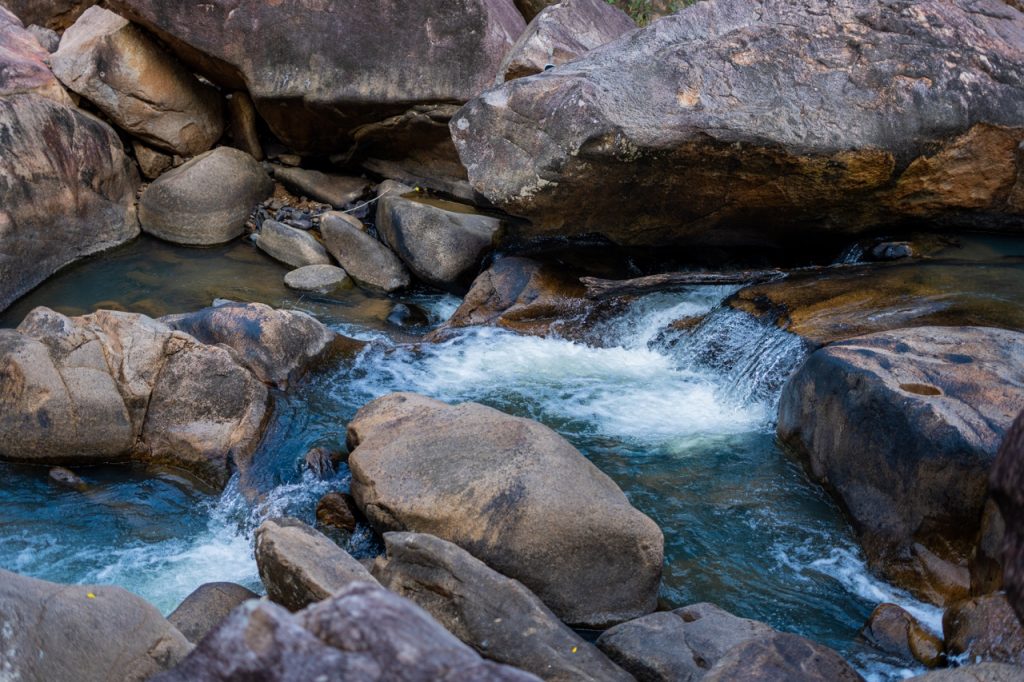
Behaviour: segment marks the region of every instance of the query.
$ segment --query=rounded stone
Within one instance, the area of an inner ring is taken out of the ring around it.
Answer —
[[[347,282],[349,278],[345,270],[337,266],[317,264],[301,267],[292,271],[285,275],[284,282],[289,288],[301,291],[320,292],[327,292],[341,286]]]

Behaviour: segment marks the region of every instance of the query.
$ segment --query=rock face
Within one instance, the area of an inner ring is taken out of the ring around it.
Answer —
[[[255,555],[261,578],[271,600],[294,611],[329,597],[351,583],[360,581],[375,582],[364,566],[323,534],[297,519],[285,518],[264,521],[256,532]]]
[[[203,84],[138,28],[113,12],[95,6],[90,8],[64,33],[58,50],[51,59],[53,71],[66,86],[94,104],[118,126],[147,143],[174,154],[193,156],[209,150],[224,132],[221,97],[214,88]]]
[[[634,21],[622,11],[604,0],[563,0],[542,10],[532,21],[506,57],[501,66],[499,80],[504,81],[540,73],[549,65],[557,66],[572,61],[593,49],[607,43],[636,28]]]
[[[789,682],[863,682],[863,678],[846,663],[839,655],[830,649],[799,636],[787,633],[774,632],[768,635],[752,639],[733,647],[711,669],[702,679],[706,682],[760,682],[766,680],[785,680]]]
[[[259,248],[275,259],[295,268],[299,268],[311,265],[329,265],[331,260],[324,246],[314,237],[306,231],[272,220],[264,220],[260,230],[254,236],[254,241]]]
[[[737,617],[709,603],[701,603],[667,612],[654,613],[616,626],[602,633],[597,642],[598,647],[620,666],[639,680],[646,682],[684,682],[701,679],[730,649],[749,640],[770,635],[775,631],[764,623]]]
[[[402,261],[386,246],[369,234],[358,220],[346,214],[335,212],[327,212],[321,216],[320,230],[328,250],[357,283],[363,286],[379,289],[389,293],[409,286],[411,281],[409,273]]]
[[[348,428],[352,494],[375,529],[428,533],[459,545],[500,573],[522,582],[566,623],[601,627],[649,613],[655,608],[663,555],[663,536],[655,523],[631,506],[619,488],[559,435],[534,421],[509,416],[474,402],[452,406],[414,394],[395,393],[369,403],[358,412]]]
[[[458,546],[430,535],[407,533],[387,533],[384,537],[388,558],[378,558],[373,572],[383,586],[415,603],[429,613],[451,633],[489,659],[531,672],[547,681],[604,680],[632,680],[630,676],[613,664],[599,651],[566,626],[534,595],[520,583],[499,574]]]
[[[804,457],[812,477],[827,484],[851,518],[872,566],[937,604],[966,596],[966,562],[977,539],[987,492],[987,480],[998,446],[1013,418],[1024,406],[1024,334],[982,327],[925,327],[874,334],[834,344],[813,353],[785,386],[779,408],[778,437]]]
[[[251,601],[238,608],[175,669],[152,679],[156,682],[299,682],[303,680],[321,680],[325,682],[382,682],[389,679],[404,682],[431,682],[438,679],[453,682],[538,682],[532,675],[482,660],[477,654],[449,634],[427,614],[408,601],[368,583],[353,583],[331,598],[295,614],[266,601]]]
[[[360,343],[340,336],[306,313],[290,310],[277,310],[261,303],[230,303],[193,312],[161,318],[169,327],[186,333],[207,344],[226,345],[234,351],[238,360],[262,382],[284,390],[317,363],[334,353],[362,347]]]
[[[175,665],[188,654],[191,645],[150,603],[120,588],[103,585],[65,585],[42,581],[0,570],[0,651],[4,651],[0,669],[8,680],[109,680],[113,682],[140,682]]]
[[[884,603],[875,608],[861,632],[866,639],[880,650],[900,656],[906,660],[915,660],[929,667],[935,667],[941,662],[943,653],[943,641],[923,628],[910,613],[895,604]]]
[[[431,0],[413,5],[398,3],[386,6],[364,0],[341,3],[273,3],[190,0],[169,5],[161,0],[117,0],[111,6],[163,38],[195,69],[223,87],[247,90],[274,134],[293,149],[320,152],[347,148],[356,127],[397,115],[416,105],[467,101],[492,83],[501,61],[525,27],[511,0]]]
[[[71,100],[51,71],[48,65],[49,53],[31,32],[25,28],[17,17],[0,4],[0,64],[3,70],[0,79],[0,96],[7,97],[18,94],[36,94],[51,99],[56,102],[71,105]]]
[[[1024,665],[1024,629],[1004,595],[996,593],[958,603],[948,609],[943,616],[943,632],[948,652],[953,656],[966,654],[966,660],[976,661],[991,661]]]
[[[274,184],[250,154],[227,147],[220,147],[203,154],[164,174],[147,187],[139,202],[139,216],[143,229],[148,233],[165,240],[186,245],[211,245],[229,241],[243,234],[245,223],[255,206],[271,193]]]
[[[26,26],[36,24],[51,29],[64,29],[71,25],[86,9],[95,4],[95,0],[3,0],[1,4],[15,14]]]
[[[1010,603],[1020,619],[1024,623],[1024,411],[1022,411],[1009,430],[1000,448],[990,479],[990,490],[1005,523],[1005,531],[1002,544],[1003,581]]]
[[[499,219],[481,214],[466,205],[441,200],[388,194],[383,196],[378,203],[376,224],[381,237],[417,277],[428,283],[443,289],[463,291],[475,274],[483,257],[492,247],[502,225]]]
[[[251,599],[259,599],[258,595],[243,586],[227,582],[204,583],[188,596],[168,617],[168,621],[179,630],[189,642],[198,643],[209,632],[222,622],[237,606]]]
[[[81,463],[135,460],[183,469],[216,486],[224,486],[234,464],[246,461],[261,437],[269,400],[266,388],[226,348],[204,344],[161,323],[141,315],[104,311],[71,319],[46,308],[37,308],[14,330],[0,330],[0,384],[0,458],[34,462]]]
[[[856,233],[903,219],[925,220],[936,229],[954,224],[1019,229],[1024,206],[1018,145],[1024,138],[1024,13],[999,0],[930,0],[909,5],[871,0],[804,0],[768,4],[754,0],[714,0],[698,3],[593,51],[578,60],[535,77],[511,81],[469,102],[450,122],[454,140],[473,186],[499,207],[533,222],[514,229],[522,237],[601,234],[621,244],[762,243],[825,233]]]

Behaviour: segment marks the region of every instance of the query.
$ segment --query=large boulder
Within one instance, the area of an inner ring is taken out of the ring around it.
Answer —
[[[570,62],[593,49],[607,43],[636,28],[634,21],[626,14],[605,0],[563,0],[544,9],[533,19],[502,63],[498,81],[510,80],[542,72],[549,66],[555,66]]]
[[[597,642],[598,647],[620,666],[642,682],[687,682],[700,679],[732,648],[749,640],[769,635],[775,631],[764,623],[735,616],[710,603],[700,603],[671,611],[654,613],[616,626],[602,633]]]
[[[833,233],[857,233],[908,218],[937,230],[956,225],[1021,230],[1024,201],[1019,145],[1024,135],[1024,13],[1000,0],[928,0],[911,4],[869,0],[802,0],[764,3],[757,0],[703,1],[536,77],[513,80],[474,99],[452,118],[451,131],[472,185],[498,206],[533,223],[514,227],[521,237],[603,234],[617,243],[647,245],[694,243],[759,244]]]
[[[259,599],[258,595],[243,586],[228,582],[204,583],[187,596],[168,617],[168,621],[177,628],[189,642],[197,643],[226,618],[237,606],[251,599]]]
[[[273,191],[273,182],[251,155],[230,147],[219,147],[196,157],[161,176],[147,187],[139,201],[139,218],[144,231],[161,239],[185,245],[211,245],[230,241],[244,232],[246,222],[255,207]]]
[[[828,486],[849,515],[872,567],[937,604],[966,596],[968,581],[966,563],[978,538],[990,470],[1000,442],[1015,415],[1024,407],[1024,333],[978,327],[922,327],[874,334],[836,343],[814,352],[785,386],[779,407],[778,435],[803,458],[812,476]]]
[[[387,557],[377,559],[372,572],[384,587],[414,602],[433,616],[451,633],[489,659],[531,672],[547,681],[604,680],[633,680],[630,676],[610,662],[599,650],[568,628],[533,594],[520,583],[498,573],[456,545],[429,535],[408,533],[385,533]]]
[[[1004,594],[994,593],[955,604],[946,610],[943,616],[943,633],[948,653],[952,656],[960,656],[972,661],[991,661],[1024,665],[1024,629]]]
[[[295,614],[267,601],[251,601],[238,608],[181,663],[171,671],[153,678],[153,682],[298,682],[317,680],[324,682],[485,682],[537,682],[537,677],[483,660],[414,604],[370,583],[354,583],[330,598]]]
[[[362,347],[361,343],[337,334],[308,314],[293,310],[278,310],[261,303],[228,303],[194,312],[163,317],[161,321],[173,329],[187,333],[204,343],[229,346],[235,353],[236,358],[262,382],[283,390],[322,361],[328,360],[338,353],[352,352]]]
[[[789,682],[863,682],[863,678],[833,650],[794,634],[775,632],[748,640],[730,649],[701,679],[705,682],[762,682],[778,680]]]
[[[154,606],[121,588],[104,585],[64,585],[33,579],[0,569],[0,669],[5,680],[108,680],[112,682],[141,682],[175,665],[189,653],[191,645],[176,628],[167,621]]]
[[[56,102],[71,105],[71,100],[48,66],[49,53],[32,32],[24,27],[21,21],[12,13],[0,5],[0,92],[0,96],[6,97],[17,94],[36,94],[51,99]]]
[[[483,258],[493,247],[502,225],[500,219],[480,213],[468,205],[410,194],[398,195],[388,193],[382,195],[378,203],[376,223],[381,238],[402,260],[415,275],[429,284],[452,291],[464,291],[477,272]]]
[[[327,212],[321,216],[320,229],[327,249],[353,279],[361,285],[382,290],[389,293],[407,287],[411,281],[409,273],[402,261],[385,245],[368,233],[360,221],[346,214],[338,212]]]
[[[221,136],[224,130],[221,97],[215,88],[201,83],[173,57],[165,52],[139,28],[113,12],[95,6],[89,8],[63,35],[58,51],[50,58],[54,73],[69,88],[91,102],[119,127],[147,143],[171,153],[187,157],[208,151]]]
[[[395,116],[416,105],[467,101],[492,83],[502,59],[525,27],[511,0],[429,0],[415,4],[360,1],[320,3],[188,0],[169,4],[161,0],[116,0],[111,6],[157,34],[198,71],[220,85],[249,92],[259,112],[276,136],[293,148],[319,153],[344,150],[359,126]]]
[[[210,484],[223,487],[234,465],[243,464],[258,444],[268,412],[268,391],[225,347],[207,345],[146,316],[102,310],[87,316],[69,318],[46,308],[37,308],[14,330],[0,330],[0,380],[5,390],[0,393],[0,458],[41,463],[97,463],[132,460],[184,469]]]
[[[97,0],[1,0],[0,5],[6,7],[18,17],[26,26],[34,24],[57,30],[66,28],[72,24],[86,9],[95,4]]]
[[[483,405],[468,403],[453,406],[414,394],[394,393],[367,404],[357,414],[348,427],[353,496],[375,529],[427,533],[457,544],[504,575],[520,581],[565,622],[576,625],[605,626],[654,611],[663,561],[663,536],[656,524],[633,507],[616,484],[555,432],[534,421],[513,417]]]
[[[270,599],[295,612],[313,603],[327,598],[353,582],[374,582],[374,578],[362,564],[323,534],[297,519],[283,518],[265,520],[256,531],[255,556],[260,575]]]

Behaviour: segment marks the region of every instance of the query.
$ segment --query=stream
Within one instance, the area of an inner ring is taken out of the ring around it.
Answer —
[[[658,522],[666,537],[662,600],[669,608],[708,600],[736,614],[806,636],[836,649],[871,680],[901,679],[915,673],[863,643],[856,633],[877,603],[900,603],[932,630],[940,630],[941,610],[921,603],[872,575],[839,509],[777,445],[774,434],[775,406],[782,384],[807,353],[800,339],[718,305],[734,288],[704,287],[643,297],[600,328],[601,347],[486,328],[465,330],[441,344],[413,344],[419,335],[445,320],[460,302],[455,297],[423,291],[400,298],[427,311],[430,324],[409,330],[387,321],[395,301],[350,289],[335,298],[300,296],[280,284],[286,270],[243,242],[205,250],[184,249],[145,238],[60,273],[0,316],[0,326],[15,326],[31,308],[43,304],[73,315],[113,306],[154,315],[198,309],[218,298],[259,301],[306,310],[342,333],[372,342],[354,363],[311,378],[287,396],[278,394],[272,423],[254,461],[261,497],[249,502],[234,479],[223,493],[211,494],[178,475],[129,467],[77,467],[90,488],[83,493],[50,484],[45,468],[0,463],[0,567],[52,581],[114,583],[139,594],[167,613],[204,581],[234,581],[260,591],[252,549],[252,532],[265,517],[289,513],[312,523],[316,500],[326,491],[347,489],[349,475],[343,465],[330,480],[315,479],[301,464],[310,446],[344,447],[346,423],[365,402],[394,390],[414,391],[451,402],[476,401],[543,422],[564,436],[621,486],[633,504]],[[379,543],[363,528],[342,542],[357,557],[378,552]],[[708,313],[693,333],[664,334],[670,321]]]

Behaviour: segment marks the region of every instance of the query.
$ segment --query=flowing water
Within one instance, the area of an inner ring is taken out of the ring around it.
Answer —
[[[940,610],[919,603],[870,574],[848,527],[833,503],[775,443],[773,422],[779,389],[807,351],[797,338],[718,305],[733,289],[712,286],[647,296],[601,328],[602,348],[562,340],[526,337],[495,329],[469,329],[441,344],[409,344],[410,332],[387,322],[394,301],[349,290],[334,298],[297,296],[280,285],[284,270],[243,244],[196,252],[144,240],[60,274],[0,317],[0,324],[13,325],[32,307],[44,304],[73,313],[111,305],[157,314],[198,308],[218,297],[260,301],[308,310],[343,333],[373,341],[353,364],[313,378],[288,395],[278,396],[270,429],[256,457],[261,497],[250,503],[233,481],[222,494],[210,494],[173,475],[121,467],[79,468],[90,489],[83,493],[49,484],[45,468],[0,464],[0,567],[54,581],[115,583],[146,597],[166,613],[203,581],[229,580],[260,590],[251,545],[253,530],[265,517],[287,513],[312,522],[315,502],[325,491],[346,489],[349,478],[344,466],[329,480],[318,480],[302,468],[302,456],[311,446],[343,447],[346,423],[361,405],[392,390],[416,391],[451,402],[473,400],[543,422],[565,436],[621,486],[633,503],[665,530],[666,556],[662,600],[669,607],[710,600],[737,614],[811,637],[837,649],[871,679],[898,679],[912,674],[858,640],[857,631],[878,602],[899,602],[935,630],[939,628]],[[446,318],[459,302],[450,296],[420,292],[404,301],[424,307],[433,326]],[[379,543],[364,529],[343,541],[357,557],[379,552]],[[693,332],[665,333],[670,321],[708,314]]]

